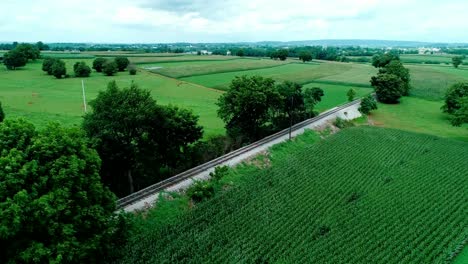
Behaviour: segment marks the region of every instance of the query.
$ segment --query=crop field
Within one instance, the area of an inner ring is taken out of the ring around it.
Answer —
[[[179,62],[153,63],[140,65],[143,68],[159,74],[175,78],[179,78],[183,77],[217,73],[222,72],[228,72],[248,70],[262,68],[267,68],[279,66],[286,64],[286,62],[277,61],[269,59],[233,59],[229,60],[205,61]]]
[[[0,67],[0,100],[8,117],[21,116],[25,117],[38,126],[42,126],[50,121],[59,121],[66,125],[80,124],[84,111],[80,78],[68,78],[59,80],[47,75],[41,71],[41,61],[28,64],[24,69],[13,71],[7,71],[4,67]],[[86,95],[88,102],[97,96],[98,91],[105,89],[108,82],[115,80],[121,88],[129,86],[133,80],[142,88],[150,90],[154,98],[161,104],[171,104],[191,109],[200,117],[200,123],[205,127],[205,135],[218,134],[224,134],[223,122],[216,115],[217,108],[215,103],[221,92],[161,76],[155,75],[145,71],[140,71],[137,75],[131,76],[126,72],[122,72],[112,77],[107,77],[100,73],[93,72],[90,78],[85,78]],[[68,72],[71,71],[76,59],[66,60]],[[89,66],[92,60],[84,60]]]
[[[179,214],[174,213],[170,221],[153,221],[154,214],[146,220],[155,225],[132,238],[123,263],[437,263],[444,262],[460,242],[467,237],[466,214],[468,207],[466,200],[468,143],[398,130],[370,127],[359,127],[344,130],[323,140],[308,136],[308,143],[299,138],[292,142],[273,148],[263,166],[255,163],[238,167],[231,173],[244,178],[243,182],[235,186],[227,186],[212,199],[194,205],[182,205],[180,199],[173,200],[179,208]]]
[[[457,69],[450,66],[421,65],[420,65],[405,65],[410,70],[411,78],[411,84],[413,88],[411,92],[412,95],[423,98],[433,100],[441,100],[445,94],[446,89],[456,82],[463,81],[468,81],[468,68],[464,67]]]
[[[455,55],[441,55],[435,54],[437,55],[433,55],[425,54],[427,55],[411,54],[401,54],[400,57],[403,63],[420,63],[435,64],[440,63],[438,64],[444,63],[444,64],[448,63],[451,64],[452,62],[452,57],[457,56]]]
[[[332,75],[339,74],[352,68],[352,66],[348,64],[336,63],[291,63],[279,67],[242,71],[230,72],[204,75],[182,78],[180,79],[182,80],[199,84],[204,86],[222,90],[227,90],[232,79],[237,76],[246,75],[248,76],[259,75],[272,78],[278,81],[286,81],[284,80],[294,81],[303,84],[310,83],[317,79]]]
[[[238,59],[238,57],[232,56],[209,55],[184,55],[180,56],[176,55],[174,56],[139,56],[141,57],[134,56],[132,57],[128,56],[131,62],[135,64],[157,63],[166,62],[182,62],[203,61],[215,61],[222,60],[220,61],[229,60],[233,60]]]

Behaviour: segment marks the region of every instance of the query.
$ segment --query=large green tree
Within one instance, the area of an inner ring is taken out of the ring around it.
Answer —
[[[101,183],[99,174],[100,160],[95,150],[89,148],[88,143],[82,132],[76,128],[64,128],[56,124],[51,124],[41,131],[37,131],[31,123],[21,120],[6,120],[0,124],[0,263],[101,263],[112,247],[116,228],[113,216],[115,208],[115,196]]]
[[[118,66],[116,62],[114,61],[107,61],[103,64],[102,69],[102,71],[105,75],[110,76],[112,76],[118,72]]]
[[[35,60],[39,58],[40,56],[40,51],[36,45],[34,45],[27,43],[21,43],[15,47],[15,51],[16,50],[24,54],[25,57],[29,60]]]
[[[53,76],[54,76],[58,79],[60,79],[65,76],[67,71],[65,62],[59,59],[54,61],[50,69],[51,72]]]
[[[42,68],[43,71],[47,72],[48,75],[52,75],[52,66],[58,59],[50,57],[45,57],[43,61]]]
[[[459,107],[453,114],[451,120],[452,125],[455,126],[460,126],[464,123],[468,123],[468,96],[464,96],[466,97],[460,98],[459,103]]]
[[[107,60],[107,59],[100,57],[98,58],[97,58],[93,61],[93,65],[92,68],[96,70],[98,72],[102,72],[103,67]]]
[[[362,100],[358,109],[358,111],[365,115],[369,115],[372,110],[376,110],[378,108],[377,103],[373,95],[369,95],[365,97]]]
[[[452,58],[452,63],[455,68],[458,68],[460,64],[461,65],[463,63],[463,59],[465,59],[461,56],[456,56]]]
[[[73,69],[74,67],[74,72],[76,77],[89,77],[91,72],[91,68],[90,67],[86,65],[86,63],[82,61],[83,62],[77,62],[75,63]]]
[[[229,90],[218,99],[217,105],[219,106],[218,115],[226,124],[227,133],[234,138],[241,138],[241,141],[252,141],[257,139],[264,135],[267,128],[266,124],[270,119],[270,113],[271,105],[277,104],[281,99],[280,95],[277,91],[274,80],[270,78],[266,78],[259,76],[255,76],[249,77],[245,76],[241,76],[236,78],[231,82]]]
[[[87,113],[84,118],[83,127],[89,137],[93,139],[96,147],[103,161],[102,174],[104,182],[108,184],[113,191],[120,196],[126,195],[160,180],[165,176],[164,171],[173,169],[179,165],[188,146],[202,137],[202,128],[197,124],[198,118],[189,111],[171,106],[167,107],[157,105],[155,100],[151,96],[149,91],[138,88],[134,82],[129,88],[119,89],[115,82],[111,82],[106,90],[99,93],[95,100],[89,102],[94,111]]]
[[[395,53],[391,52],[387,52],[389,53],[379,54],[377,54],[372,57],[372,65],[377,68],[381,68],[384,67],[394,60],[400,60],[399,55]]]
[[[442,108],[443,111],[450,114],[454,114],[461,107],[460,102],[461,98],[468,97],[468,83],[466,82],[458,82],[460,83],[453,84],[447,91],[445,97],[445,102]]]
[[[377,96],[377,98],[380,102],[387,103],[398,103],[400,98],[403,94],[404,90],[404,84],[402,80],[397,76],[393,74],[383,73],[379,73],[378,75],[371,78],[371,84],[374,88]]]
[[[12,70],[16,70],[17,68],[25,66],[28,60],[25,54],[19,50],[13,49],[3,55],[3,62],[7,69]]]
[[[409,69],[405,68],[401,62],[401,61],[397,60],[393,60],[383,67],[379,69],[379,73],[388,74],[392,74],[397,76],[402,80],[403,84],[403,90],[402,95],[404,96],[408,96],[411,88],[410,81],[411,80],[410,75]]]
[[[125,71],[125,70],[128,66],[130,63],[129,59],[126,57],[117,57],[115,58],[115,62],[117,65],[118,71]]]
[[[302,51],[299,55],[299,59],[303,61],[305,64],[305,62],[309,62],[312,61],[312,54],[308,51]]]

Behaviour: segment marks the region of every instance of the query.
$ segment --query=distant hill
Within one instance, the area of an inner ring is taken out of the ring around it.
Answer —
[[[378,47],[423,47],[421,46],[430,47],[449,47],[468,46],[468,43],[434,43],[430,42],[408,41],[382,40],[376,40],[354,39],[326,39],[322,40],[315,40],[293,41],[283,42],[267,41],[255,43],[260,45],[285,46],[356,46],[377,48]]]

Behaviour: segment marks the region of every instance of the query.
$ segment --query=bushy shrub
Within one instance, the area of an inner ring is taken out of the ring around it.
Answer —
[[[129,74],[132,75],[136,75],[137,71],[137,69],[135,65],[130,65],[128,66]]]
[[[339,117],[337,117],[334,122],[333,124],[337,127],[341,129],[354,126],[354,125],[351,121],[343,119]]]
[[[199,202],[210,198],[213,197],[215,192],[214,187],[212,182],[208,181],[197,181],[188,188],[186,192],[187,196],[193,200],[195,202]]]
[[[404,84],[402,80],[397,76],[393,74],[379,73],[378,75],[371,78],[371,84],[374,88],[377,95],[378,101],[385,103],[399,103],[399,99],[400,99],[404,92]]]
[[[219,167],[215,167],[215,170],[209,174],[212,180],[217,181],[218,181],[229,173],[229,167],[227,166],[217,166]]]
[[[375,96],[369,95],[368,96],[362,99],[360,106],[358,109],[362,114],[366,115],[370,114],[371,111],[377,109],[377,103],[374,97]]]

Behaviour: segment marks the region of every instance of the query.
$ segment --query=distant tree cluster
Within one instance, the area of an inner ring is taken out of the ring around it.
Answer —
[[[278,59],[282,61],[286,60],[289,54],[289,51],[286,49],[281,49],[276,51],[275,51],[270,54],[270,58],[275,60]]]
[[[456,83],[449,88],[446,93],[445,98],[445,103],[442,107],[443,111],[451,115],[451,122],[453,126],[460,126],[464,123],[468,123],[468,83]]]
[[[465,56],[456,56],[452,58],[452,63],[455,68],[457,68],[462,64],[464,59],[465,59]]]
[[[37,60],[40,56],[40,50],[34,45],[26,43],[17,44],[14,48],[3,55],[3,62],[7,69],[12,70],[25,66],[29,60]]]
[[[372,60],[372,65],[379,69],[378,75],[371,78],[371,84],[374,88],[377,95],[377,99],[381,102],[388,103],[398,103],[401,97],[409,95],[411,87],[410,84],[410,74],[408,69],[404,67],[399,58],[398,54],[388,53],[374,56]]]
[[[136,74],[136,69],[134,65],[130,66],[129,68],[130,63],[129,59],[125,57],[116,57],[115,59],[111,60],[105,58],[99,57],[100,58],[96,58],[93,62],[93,67],[96,71],[97,72],[101,72],[108,76],[112,76],[116,74],[116,73],[120,71],[125,71],[127,68],[132,76]]]
[[[234,78],[228,91],[220,97],[217,104],[219,107],[218,116],[224,120],[228,135],[232,138],[242,142],[250,142],[258,139],[275,131],[288,127],[292,121],[299,122],[308,118],[315,116],[314,107],[321,99],[324,91],[319,88],[309,88],[303,91],[301,85],[291,82],[287,82],[276,84],[274,80],[257,76],[250,77],[244,76]]]
[[[48,75],[52,75],[58,79],[60,79],[66,76],[67,76],[67,72],[66,65],[64,61],[60,59],[48,57],[47,57],[43,59],[42,70],[46,72]]]

